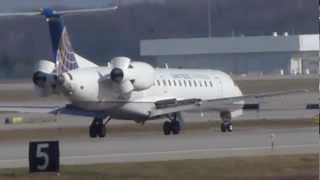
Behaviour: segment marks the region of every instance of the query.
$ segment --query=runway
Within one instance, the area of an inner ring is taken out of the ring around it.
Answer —
[[[89,139],[86,134],[73,137],[65,137],[59,138],[62,164],[86,164],[116,162],[126,162],[166,160],[193,159],[206,158],[259,155],[289,154],[318,153],[320,149],[318,131],[317,127],[285,128],[273,128],[269,129],[252,127],[250,128],[243,127],[235,130],[232,134],[223,134],[216,129],[188,130],[177,136],[165,136],[159,131],[150,132],[110,133],[106,139]],[[27,155],[29,139],[22,140],[6,141],[0,143],[0,168],[28,167]],[[271,134],[275,134],[275,145],[273,151],[271,147]],[[55,137],[45,140],[57,140]]]

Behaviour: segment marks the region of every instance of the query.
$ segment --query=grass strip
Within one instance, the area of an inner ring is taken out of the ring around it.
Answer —
[[[29,175],[27,169],[6,169],[0,170],[0,180],[5,179],[30,180],[45,179],[74,180],[101,179],[115,179],[119,180],[132,179],[151,179],[155,180],[166,179],[177,179],[192,180],[196,179],[207,180],[216,179],[225,180],[234,179],[238,180],[247,179],[264,179],[268,180],[275,179],[317,179],[319,176],[319,158],[317,154],[307,154],[303,155],[271,156],[249,157],[227,158],[192,160],[168,161],[151,162],[131,163],[116,163],[87,165],[63,166],[59,177],[51,174],[45,174]]]

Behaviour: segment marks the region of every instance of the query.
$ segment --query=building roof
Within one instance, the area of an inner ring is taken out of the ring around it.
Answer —
[[[201,38],[179,39],[169,39],[147,40],[142,40],[140,43],[140,54],[143,56],[154,56],[177,55],[184,55],[207,54],[218,54],[241,53],[257,53],[280,52],[318,52],[320,48],[320,42],[318,34],[311,34],[309,35],[305,35],[273,36],[263,36],[241,37]]]

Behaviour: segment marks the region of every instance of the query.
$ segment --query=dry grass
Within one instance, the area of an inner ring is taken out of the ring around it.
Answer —
[[[251,179],[278,180],[293,179],[314,180],[318,179],[319,174],[318,170],[319,168],[318,155],[314,154],[308,154],[306,155],[274,156],[257,157],[235,158],[206,159],[200,160],[163,161],[157,162],[130,163],[110,164],[100,164],[79,166],[63,166],[59,177],[52,175],[45,174],[29,175],[26,169],[12,169],[0,170],[0,180],[8,179],[23,180],[54,179],[65,180],[109,179],[126,180],[141,180],[150,179],[154,180],[167,179],[167,180],[174,179],[192,180],[196,179],[207,180],[217,179],[222,180],[244,180]]]

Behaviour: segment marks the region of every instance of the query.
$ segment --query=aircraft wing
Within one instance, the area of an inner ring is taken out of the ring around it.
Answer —
[[[176,101],[175,99],[159,101],[155,103],[155,109],[150,112],[150,118],[157,117],[177,112],[190,111],[229,111],[240,109],[245,109],[246,103],[250,101],[251,105],[256,105],[252,103],[256,103],[263,103],[263,100],[267,98],[280,96],[292,94],[305,93],[309,91],[303,90],[296,90],[294,91],[278,92],[257,94],[235,97],[215,99],[209,100],[193,99],[189,99],[180,101]],[[59,105],[50,106],[32,105],[4,105],[0,104],[0,112],[21,113],[43,113],[56,114],[67,115],[86,116],[90,117],[98,115],[104,116],[106,112],[100,111],[85,111],[70,105],[63,106]]]
[[[97,115],[105,115],[105,113],[101,111],[86,111],[73,106],[70,104],[57,106],[33,105],[1,105],[0,103],[0,112],[5,113],[35,113],[44,114],[63,115],[69,115],[82,116],[93,117]]]
[[[0,105],[0,112],[5,113],[3,112],[14,113],[49,113],[54,110],[60,108],[57,106],[39,106],[17,105]]]
[[[208,100],[193,99],[181,101],[176,101],[175,103],[171,103],[167,105],[163,104],[160,106],[156,106],[156,108],[150,113],[151,117],[156,117],[172,113],[186,111],[231,111],[239,109],[247,110],[252,108],[249,107],[257,108],[258,110],[260,104],[265,100],[269,98],[287,95],[306,93],[309,91],[305,90],[294,90],[292,91],[284,91],[268,93],[253,94],[249,95],[234,97],[223,98]]]

